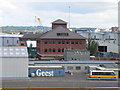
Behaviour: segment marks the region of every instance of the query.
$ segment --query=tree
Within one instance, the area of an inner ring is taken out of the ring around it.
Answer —
[[[94,55],[95,54],[97,50],[99,45],[98,42],[96,42],[90,38],[88,38],[88,45],[87,50],[90,51],[90,55]]]

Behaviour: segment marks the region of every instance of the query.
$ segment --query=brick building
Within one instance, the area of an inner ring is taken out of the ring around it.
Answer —
[[[52,30],[49,31],[45,33],[41,36],[40,37],[39,39],[38,37],[38,50],[41,57],[41,60],[61,60],[63,58],[64,50],[67,49],[74,49],[85,50],[86,48],[86,39],[82,36],[78,34],[72,32],[68,29],[67,28],[67,22],[66,22],[62,20],[59,19],[53,22],[52,23]]]

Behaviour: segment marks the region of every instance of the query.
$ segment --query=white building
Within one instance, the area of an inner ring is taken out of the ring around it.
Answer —
[[[3,77],[17,77],[15,78],[22,77],[28,77],[28,56],[27,47],[19,47],[19,37],[22,37],[22,35],[8,34],[4,33],[0,33],[0,78]]]
[[[13,46],[18,46],[19,44],[19,38],[23,36],[24,35],[18,35],[12,34],[0,33],[0,47],[4,47]]]
[[[94,40],[99,43],[99,47],[98,47],[100,52],[109,52],[120,53],[120,32],[91,32],[85,31],[87,32],[78,31],[76,32],[83,36],[87,38],[89,38],[89,37],[93,39]]]
[[[20,77],[23,78],[27,78],[28,76],[28,56],[27,47],[0,47],[0,78],[3,77],[7,77],[7,78],[11,77],[16,78]]]

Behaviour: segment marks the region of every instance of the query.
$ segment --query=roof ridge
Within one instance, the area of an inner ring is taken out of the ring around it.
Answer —
[[[52,22],[53,23],[65,23],[66,25],[67,21],[66,23],[65,21],[61,19],[58,19]]]

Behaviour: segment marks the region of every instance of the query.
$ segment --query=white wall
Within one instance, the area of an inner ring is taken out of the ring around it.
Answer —
[[[96,32],[98,33],[92,32],[90,32],[91,39],[92,37],[94,39],[95,35],[97,39],[100,39],[98,40],[94,40],[96,41],[99,43],[99,46],[107,46],[107,52],[111,52],[118,53],[120,52],[119,48],[120,50],[120,46],[117,45],[120,43],[120,34],[119,34],[116,32],[109,32],[103,33],[105,32],[98,32],[100,33]],[[79,34],[87,38],[89,37],[89,32],[79,32]],[[110,39],[111,40],[106,40],[106,39]]]
[[[2,77],[28,77],[28,59],[26,58],[2,58]]]
[[[28,56],[27,47],[0,47],[0,63],[2,64],[1,67],[2,67],[1,70],[2,68],[1,72],[2,70],[2,75],[0,75],[0,77],[28,77]]]

